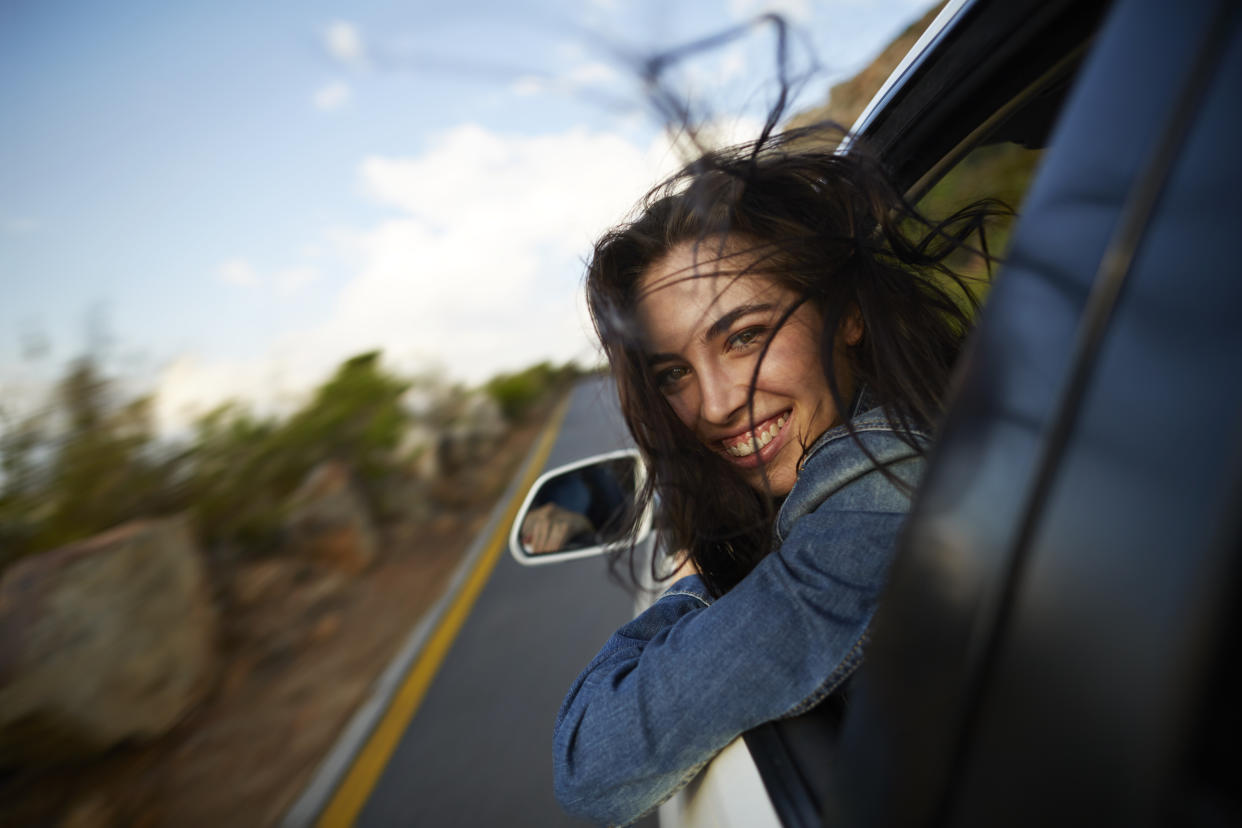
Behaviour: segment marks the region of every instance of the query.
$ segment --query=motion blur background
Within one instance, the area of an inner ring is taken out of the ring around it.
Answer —
[[[928,0],[455,3],[13,3],[0,6],[0,354],[0,791],[17,824],[267,824],[287,807],[405,634],[441,591],[554,404],[599,363],[581,297],[582,262],[595,238],[686,157],[685,136],[670,128],[643,71],[661,53],[678,57],[658,78],[713,142],[753,138],[778,93],[777,27],[759,16],[778,11],[789,25],[790,114],[817,110],[847,124],[928,21]],[[735,34],[709,50],[680,48],[728,31]]]

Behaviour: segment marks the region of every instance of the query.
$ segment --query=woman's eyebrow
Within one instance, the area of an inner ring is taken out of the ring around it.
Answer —
[[[771,303],[742,304],[719,317],[708,329],[703,336],[704,341],[710,340],[722,334],[730,329],[736,321],[750,314],[770,311],[778,307]],[[670,353],[652,353],[647,355],[646,360],[649,367],[663,362],[676,361],[681,358],[678,354]]]
[[[730,329],[737,320],[750,314],[770,311],[776,307],[770,303],[760,303],[758,304],[748,304],[739,306],[721,316],[709,327],[704,336],[705,340],[710,340],[717,337]]]

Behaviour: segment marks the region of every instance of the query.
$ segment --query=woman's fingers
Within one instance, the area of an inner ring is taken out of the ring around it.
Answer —
[[[533,553],[543,553],[559,551],[564,547],[568,539],[577,533],[594,531],[589,518],[558,506],[551,502],[530,511],[523,522],[521,538],[524,545]]]

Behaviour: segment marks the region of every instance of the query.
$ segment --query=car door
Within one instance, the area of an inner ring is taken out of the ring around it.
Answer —
[[[1226,825],[1242,820],[1237,742],[1239,548],[1242,542],[1242,328],[1235,318],[1242,296],[1236,261],[1242,138],[1242,18],[1237,3],[1204,0],[1176,5],[1118,0],[1098,36],[1040,165],[1006,265],[986,306],[873,631],[867,664],[857,678],[828,804],[840,825]]]

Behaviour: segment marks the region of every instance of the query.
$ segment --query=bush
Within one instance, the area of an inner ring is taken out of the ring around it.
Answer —
[[[370,352],[345,360],[328,381],[317,389],[308,403],[283,423],[255,420],[247,411],[230,402],[199,420],[192,458],[191,507],[204,538],[214,544],[232,543],[253,552],[269,551],[279,546],[284,502],[310,471],[325,460],[340,460],[353,469],[370,504],[376,504],[383,481],[395,471],[394,453],[409,422],[398,401],[410,384],[381,370],[378,352]]]
[[[138,517],[189,510],[203,540],[214,549],[236,549],[249,556],[275,551],[281,546],[285,503],[310,470],[326,460],[342,461],[352,469],[372,510],[383,501],[381,494],[401,473],[397,451],[412,419],[401,403],[412,383],[383,370],[378,351],[346,359],[300,410],[284,420],[258,418],[238,403],[225,403],[197,420],[191,446],[175,453],[153,440],[149,398],[118,400],[115,386],[89,357],[73,363],[47,409],[27,418],[0,421],[0,568],[22,555],[70,542]],[[484,386],[509,421],[518,420],[582,373],[572,364],[556,367],[546,361],[516,373],[498,375]],[[419,417],[432,425],[446,425],[462,395],[458,389]]]
[[[170,488],[168,463],[161,460],[153,444],[149,397],[121,403],[117,402],[112,382],[102,375],[94,361],[87,357],[75,361],[59,384],[50,407],[8,427],[0,441],[0,460],[4,473],[0,502],[0,534],[5,550],[5,562],[102,531],[114,525],[166,507]]]
[[[552,392],[563,388],[580,376],[581,372],[572,361],[558,368],[545,361],[517,373],[496,375],[484,385],[484,389],[497,403],[506,419],[512,422],[521,420],[540,402]]]

